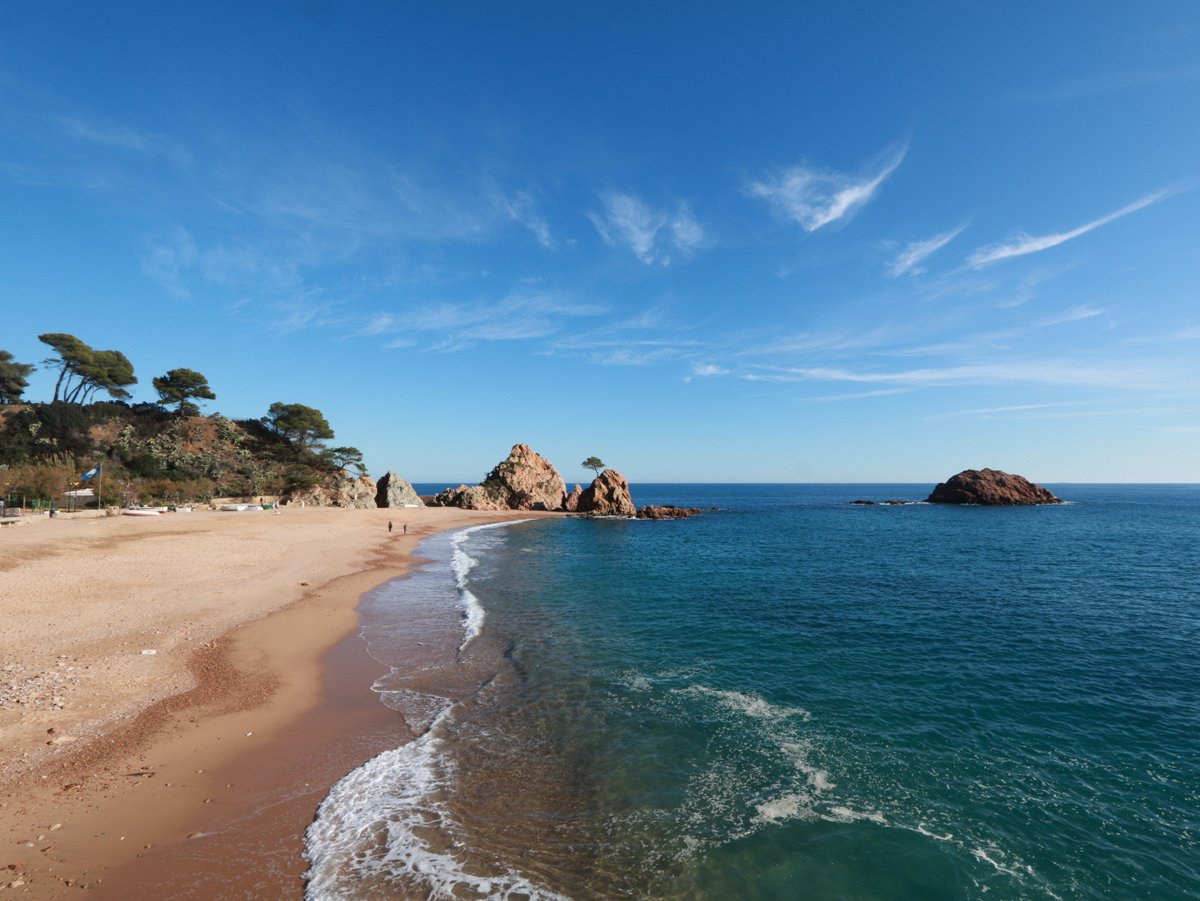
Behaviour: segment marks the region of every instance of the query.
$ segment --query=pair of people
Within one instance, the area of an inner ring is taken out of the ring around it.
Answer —
[[[407,535],[407,523],[402,524],[402,534]],[[388,525],[388,531],[390,534],[393,530],[393,522],[389,520]]]

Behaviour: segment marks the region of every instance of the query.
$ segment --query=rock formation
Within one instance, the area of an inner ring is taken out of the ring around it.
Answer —
[[[633,503],[627,481],[619,472],[607,468],[594,480],[588,488],[581,491],[578,485],[567,499],[564,508],[569,512],[575,512],[592,516],[610,516],[633,517],[637,515],[637,510]]]
[[[519,444],[513,447],[508,458],[496,466],[478,486],[462,485],[439,493],[430,501],[433,506],[450,506],[481,510],[536,510],[563,511],[567,495],[565,484],[556,469],[546,460],[525,445]]]
[[[701,508],[685,508],[672,505],[646,505],[637,509],[636,514],[638,518],[651,520],[674,519],[686,518],[697,515],[702,512]]]
[[[363,509],[376,508],[377,484],[365,474],[354,478],[342,472],[332,485],[315,487],[294,492],[289,499],[289,503],[311,506],[330,506]]]
[[[1020,476],[986,468],[982,470],[966,470],[937,485],[927,499],[929,503],[984,505],[1028,505],[1057,504],[1063,502],[1049,491]]]
[[[415,491],[412,485],[390,469],[377,483],[376,506],[383,508],[406,507],[422,507],[424,503]]]

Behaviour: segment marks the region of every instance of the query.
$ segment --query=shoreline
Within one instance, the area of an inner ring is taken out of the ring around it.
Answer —
[[[380,751],[404,742],[404,719],[378,702],[369,685],[384,668],[370,659],[357,633],[358,605],[364,593],[409,571],[418,541],[438,532],[538,516],[525,511],[485,512],[435,508],[356,510],[309,508],[280,515],[202,513],[161,518],[94,520],[87,525],[44,522],[18,542],[0,541],[0,609],[9,623],[19,620],[36,656],[61,664],[18,682],[32,667],[19,660],[4,662],[6,682],[31,691],[39,679],[62,691],[48,705],[9,702],[0,707],[0,732],[7,755],[0,766],[1,891],[30,898],[63,897],[86,885],[95,897],[184,897],[195,888],[195,897],[301,897],[303,831],[333,781]],[[84,615],[61,594],[63,570],[87,591],[90,611]],[[136,678],[136,669],[170,661],[160,682]],[[87,632],[99,620],[120,621],[102,640]],[[148,618],[137,614],[148,602],[164,608],[164,597],[179,604]],[[385,531],[389,519],[410,526],[408,535]],[[121,680],[132,675],[134,698],[122,697]],[[30,583],[39,587],[16,602],[13,591]],[[62,628],[74,606],[79,624]],[[221,554],[220,563],[206,562],[206,550]],[[101,568],[103,556],[119,558],[115,566]],[[167,573],[152,564],[172,560]]]

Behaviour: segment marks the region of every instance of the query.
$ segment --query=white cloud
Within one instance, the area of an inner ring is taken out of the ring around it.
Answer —
[[[1023,233],[1016,236],[1008,243],[989,245],[979,249],[968,258],[968,265],[977,268],[1002,260],[1026,255],[1049,249],[1081,236],[1115,220],[1149,206],[1168,196],[1170,192],[1164,190],[1146,196],[1114,212],[1066,232],[1041,236],[1031,236]]]
[[[686,203],[680,203],[674,213],[650,207],[636,195],[617,192],[609,192],[600,196],[604,207],[603,214],[589,212],[587,216],[607,244],[628,248],[643,264],[668,266],[671,262],[670,247],[687,254],[703,247],[706,242],[704,231]]]
[[[711,363],[697,363],[692,365],[690,374],[683,379],[689,382],[696,378],[704,378],[725,375],[729,374],[730,370]]]
[[[965,229],[964,225],[950,231],[942,233],[924,241],[909,243],[901,253],[894,259],[889,267],[890,275],[899,276],[908,273],[915,275],[922,274],[925,270],[920,264],[929,256],[946,246]]]
[[[745,189],[748,195],[765,199],[782,217],[798,222],[806,231],[811,232],[851,215],[871,200],[880,186],[898,167],[908,150],[906,144],[890,154],[879,170],[865,176],[855,177],[838,172],[799,165],[777,172],[762,180],[750,182]]]

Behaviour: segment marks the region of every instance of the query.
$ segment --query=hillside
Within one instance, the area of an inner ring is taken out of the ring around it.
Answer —
[[[231,420],[219,414],[194,415],[171,413],[158,404],[113,402],[81,404],[62,402],[0,405],[0,498],[56,500],[80,484],[81,474],[100,464],[104,477],[87,483],[91,487],[102,486],[104,504],[197,502],[222,497],[295,494],[318,487],[333,488],[348,479],[343,467],[360,463],[361,457],[354,448],[328,449],[308,434],[288,430],[279,416],[262,420]]]

